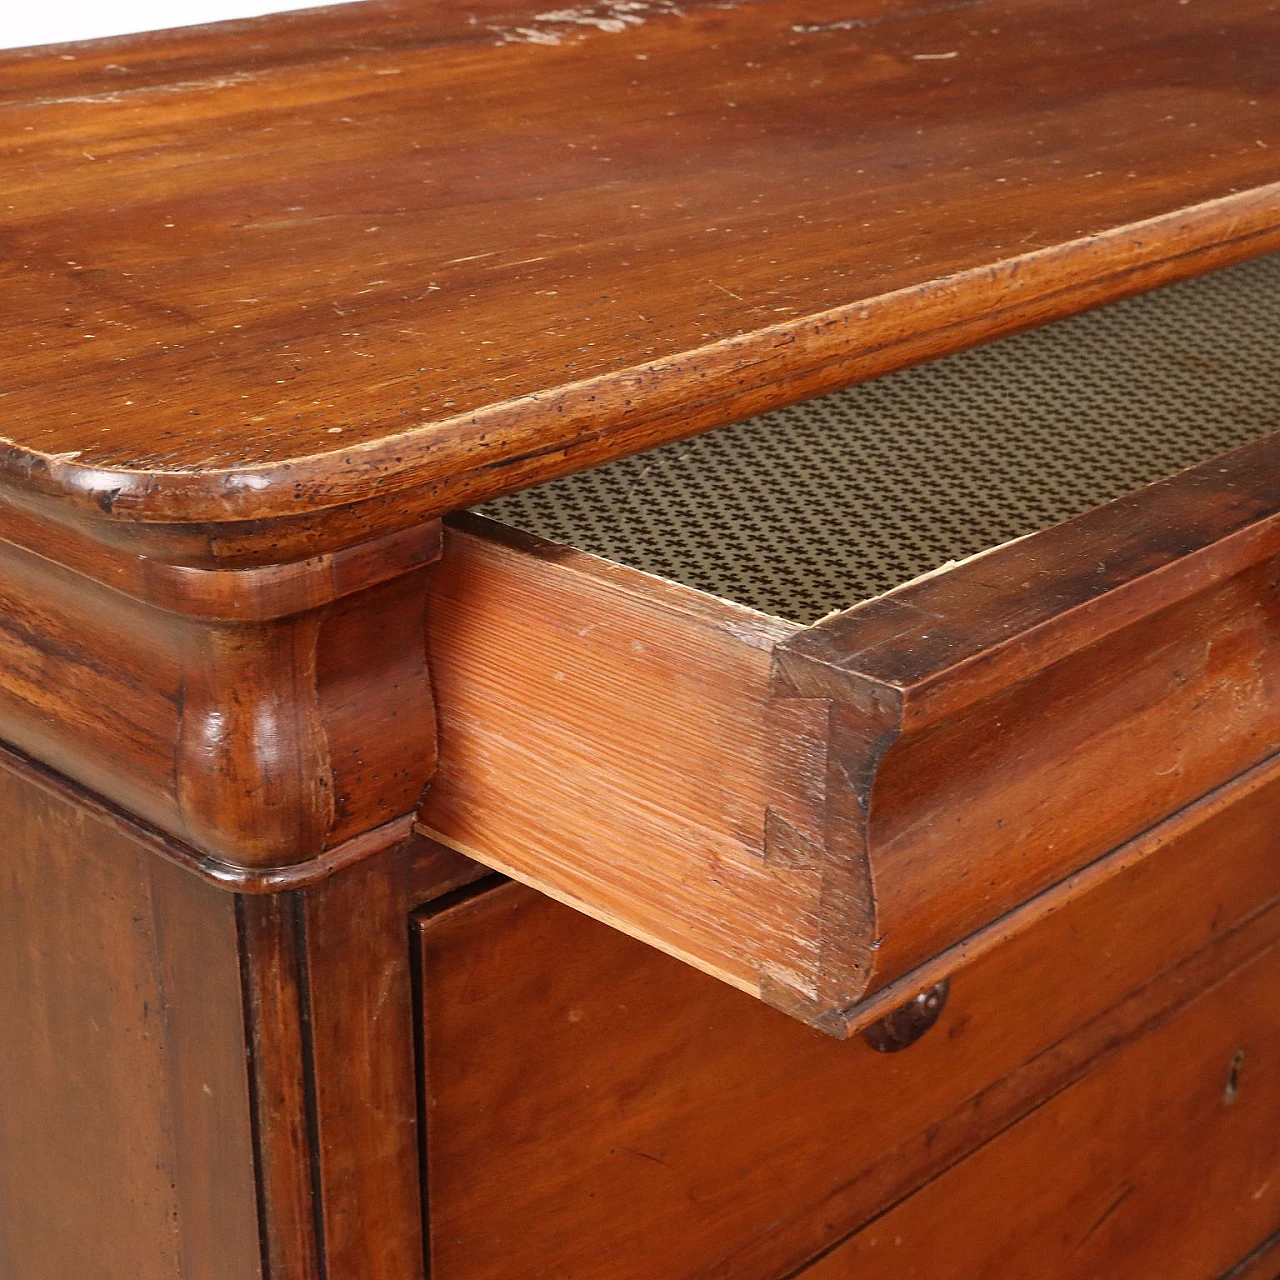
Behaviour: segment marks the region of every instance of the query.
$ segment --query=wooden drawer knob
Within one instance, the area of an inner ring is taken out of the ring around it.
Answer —
[[[877,1052],[892,1053],[908,1048],[921,1038],[938,1020],[947,1001],[951,981],[944,979],[864,1029],[863,1036],[867,1044]]]

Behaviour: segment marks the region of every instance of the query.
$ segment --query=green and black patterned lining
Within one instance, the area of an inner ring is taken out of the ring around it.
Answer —
[[[1274,255],[1101,309],[486,504],[482,512],[507,524],[800,623],[809,623],[942,565],[1056,523],[1280,427],[1280,255]]]

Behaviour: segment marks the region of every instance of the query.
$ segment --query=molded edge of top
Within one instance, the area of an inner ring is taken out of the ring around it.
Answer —
[[[45,495],[90,524],[212,525],[318,517],[337,508],[378,504],[361,531],[367,537],[830,391],[1280,248],[1280,186],[1277,182],[880,295],[861,299],[649,363],[491,405],[474,413],[422,424],[378,440],[265,465],[201,470],[103,468],[82,464],[75,453],[46,454],[0,439],[0,483],[22,493]]]

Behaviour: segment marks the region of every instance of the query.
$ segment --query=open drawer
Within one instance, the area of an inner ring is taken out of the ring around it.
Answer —
[[[1280,256],[1246,264],[494,503],[449,525],[431,610],[430,649],[440,716],[440,767],[420,813],[430,835],[836,1035],[847,1035],[942,978],[962,958],[1036,921],[1107,870],[1104,854],[1280,748],[1280,442],[1280,426]]]

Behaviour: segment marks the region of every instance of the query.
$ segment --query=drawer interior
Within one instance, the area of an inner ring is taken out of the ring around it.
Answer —
[[[843,1037],[940,978],[964,955],[1055,910],[1114,849],[1280,749],[1280,296],[1280,257],[1271,257],[516,496],[448,521],[429,608],[428,643],[438,711],[440,766],[419,810],[422,830],[464,854],[655,945],[813,1025]]]
[[[1280,255],[1271,255],[807,402],[494,501],[479,510],[504,524],[804,625],[943,566],[1055,524],[1280,428]]]

